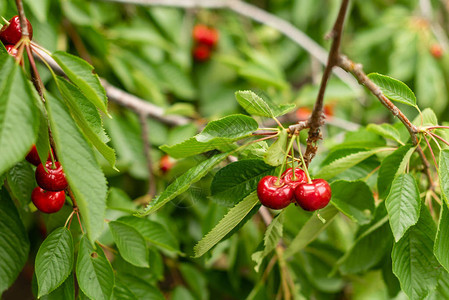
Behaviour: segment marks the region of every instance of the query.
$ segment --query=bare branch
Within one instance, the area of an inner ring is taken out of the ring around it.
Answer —
[[[143,148],[147,163],[147,168],[149,176],[149,186],[147,194],[150,196],[150,199],[155,195],[156,191],[155,179],[152,166],[153,167],[151,155],[151,143],[149,139],[149,128],[147,120],[147,115],[146,115],[142,113],[138,114],[141,130],[141,135],[143,143]]]

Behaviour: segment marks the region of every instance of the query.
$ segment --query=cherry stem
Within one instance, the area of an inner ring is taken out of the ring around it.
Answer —
[[[85,232],[84,232],[80,218],[80,216],[77,208],[76,210],[74,210],[76,213],[79,224],[82,234],[85,234]]]
[[[317,217],[324,225],[327,221],[319,214],[321,213],[317,213]]]
[[[436,168],[437,171],[438,169],[438,167],[434,153],[429,141],[426,136],[425,133],[423,136],[427,145],[432,156],[433,161]]]
[[[431,126],[423,128],[426,129],[431,129],[429,130],[436,129],[449,129],[449,126]]]
[[[66,221],[64,227],[67,227],[67,225],[71,219],[72,219],[74,214],[76,210],[74,209],[69,216]]]
[[[291,148],[292,148],[294,140],[294,136],[293,135],[287,147],[284,157],[283,162],[280,169],[278,177],[276,183],[276,185],[280,185],[280,181],[283,170],[283,168],[286,164],[287,158]]]
[[[444,143],[449,146],[449,142],[444,139],[440,136],[434,133],[430,132],[429,133],[430,135],[438,139]]]
[[[295,163],[293,158],[291,161],[293,175],[292,176],[293,181],[296,181],[295,167]],[[292,147],[291,150],[291,157],[294,158],[294,147]],[[292,137],[292,140],[294,140],[294,137]]]
[[[306,165],[302,154],[300,142],[299,135],[299,133],[296,137],[298,148],[298,150],[300,157],[304,172],[305,172],[308,182],[308,183],[312,183],[312,181]]]

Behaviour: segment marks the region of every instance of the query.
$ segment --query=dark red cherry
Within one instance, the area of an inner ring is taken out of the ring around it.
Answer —
[[[274,209],[282,209],[286,207],[291,203],[293,196],[294,191],[292,187],[284,182],[283,178],[278,182],[278,178],[275,176],[265,176],[259,181],[257,189],[257,194],[260,201],[264,206]]]
[[[299,184],[307,182],[307,177],[305,173],[302,169],[298,168],[295,168],[295,180],[293,180],[293,172],[291,167],[284,172],[281,176],[285,183],[289,184],[294,190]]]
[[[52,192],[54,191],[47,191],[37,186],[33,191],[31,197],[33,204],[41,211],[48,214],[57,212],[61,209],[65,202],[65,191]]]
[[[35,145],[34,144],[25,158],[27,161],[36,166],[37,166],[42,163],[40,159]],[[50,160],[51,158],[50,153],[47,160]],[[54,154],[53,150],[51,150],[53,154]]]
[[[5,44],[10,44],[14,45],[18,43],[22,36],[22,32],[21,29],[19,16],[15,16],[9,20],[10,25],[5,25],[1,28],[0,33],[0,40]],[[26,20],[29,34],[29,38],[31,41],[33,34],[33,30],[31,25],[29,21],[27,20]]]
[[[193,39],[199,44],[203,44],[209,46],[210,48],[215,47],[218,41],[219,37],[218,31],[216,29],[208,27],[207,26],[202,24],[199,24],[194,27],[192,34],[193,34]]]
[[[201,45],[196,45],[193,51],[193,56],[196,61],[201,62],[207,61],[210,58],[211,54],[211,50],[208,46],[200,44]]]
[[[61,191],[65,189],[68,184],[64,173],[61,165],[57,160],[54,165],[54,167],[52,161],[47,161],[45,166],[48,172],[47,173],[41,163],[36,169],[35,176],[37,184],[42,188],[48,191]]]
[[[323,179],[315,179],[310,183],[303,183],[297,186],[294,192],[295,197],[296,201],[300,207],[307,211],[314,211],[325,207],[329,202],[331,198],[331,189],[329,184]]]
[[[5,47],[7,51],[11,56],[16,57],[18,53],[18,51],[15,47],[14,49],[14,45],[6,45]]]

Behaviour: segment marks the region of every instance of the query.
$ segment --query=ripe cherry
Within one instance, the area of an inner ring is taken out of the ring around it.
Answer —
[[[164,173],[164,174],[170,171],[173,166],[173,163],[169,155],[165,155],[160,159],[159,166],[159,167],[162,173]]]
[[[37,186],[33,191],[31,197],[33,204],[41,211],[48,214],[57,212],[61,209],[65,202],[65,191],[59,191],[55,192],[51,191],[47,191]]]
[[[300,107],[296,112],[296,116],[300,121],[305,120],[307,120],[310,116],[312,112],[312,110],[307,107]]]
[[[430,52],[433,57],[437,59],[440,59],[443,55],[443,51],[442,47],[438,44],[433,44],[430,49]]]
[[[14,45],[18,43],[22,36],[22,32],[21,29],[19,16],[15,16],[9,20],[9,25],[6,24],[1,28],[0,33],[0,40],[5,44],[10,44]],[[26,20],[29,34],[29,38],[31,41],[33,34],[33,30],[31,25],[29,21],[27,20]]]
[[[25,158],[27,161],[36,166],[37,166],[42,163],[40,159],[35,145],[34,144]],[[50,153],[47,160],[50,160],[51,158]],[[52,148],[51,150],[54,155]]]
[[[219,37],[218,31],[216,29],[208,27],[205,25],[199,24],[194,27],[193,32],[193,38],[198,44],[202,44],[206,45],[210,47],[215,47],[218,41]]]
[[[5,47],[7,51],[11,56],[16,57],[18,53],[18,51],[15,47],[14,49],[14,45],[6,45]]]
[[[310,183],[306,182],[301,184],[297,186],[294,192],[295,197],[296,201],[300,207],[307,211],[314,211],[325,207],[329,202],[331,198],[331,189],[328,183],[323,179],[315,179]]]
[[[257,189],[257,194],[260,201],[264,206],[274,209],[282,209],[286,207],[291,203],[293,196],[294,191],[292,187],[284,182],[282,178],[278,183],[278,178],[275,176],[265,176],[259,181]]]
[[[65,189],[68,184],[64,173],[62,167],[60,163],[56,161],[53,167],[52,161],[47,161],[45,166],[48,172],[47,173],[41,163],[37,168],[35,174],[36,181],[39,186],[44,189],[48,191],[61,191]]]
[[[210,57],[211,55],[211,51],[209,47],[205,45],[199,44],[201,45],[196,45],[193,51],[193,55],[195,60],[201,62],[207,61]]]
[[[298,168],[295,168],[295,179],[293,179],[293,172],[291,167],[284,172],[281,176],[285,183],[289,185],[294,189],[300,184],[303,183],[307,182],[307,177],[305,173],[302,169]]]

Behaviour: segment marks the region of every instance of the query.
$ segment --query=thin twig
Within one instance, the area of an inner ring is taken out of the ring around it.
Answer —
[[[423,134],[423,136],[428,147],[430,152],[435,166],[438,171],[438,165],[432,148],[425,134]],[[438,143],[437,145],[439,146]]]
[[[20,23],[22,36],[25,36],[29,38],[28,25],[27,27],[26,17],[23,5],[22,0],[15,0],[19,16]]]
[[[149,128],[146,115],[141,113],[142,114],[138,114],[141,130],[141,136],[143,143],[143,148],[145,156],[147,163],[147,168],[149,176],[149,187],[147,193],[150,197],[150,199],[155,195],[156,191],[155,179],[152,166],[153,167],[151,155],[151,142],[149,139]]]
[[[340,46],[343,27],[349,1],[350,0],[342,0],[340,9],[336,20],[330,35],[333,39],[332,45],[329,53],[326,67],[323,74],[318,95],[314,107],[312,114],[308,121],[310,129],[308,135],[306,151],[304,155],[307,166],[315,155],[317,149],[316,144],[321,137],[320,133],[320,129],[322,122],[324,96],[328,81],[332,73],[332,69],[339,64],[338,63],[340,54]]]

